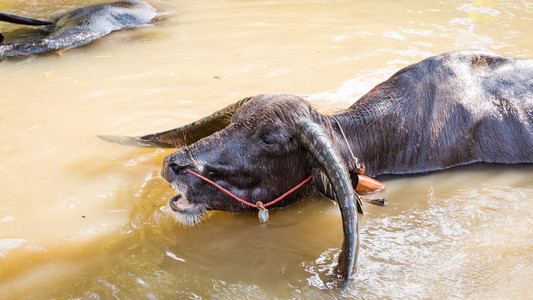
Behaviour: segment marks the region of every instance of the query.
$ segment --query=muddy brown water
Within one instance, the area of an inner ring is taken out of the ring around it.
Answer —
[[[321,197],[307,199],[292,207],[272,212],[268,225],[259,224],[255,215],[213,212],[197,227],[182,227],[165,214],[165,203],[175,194],[159,175],[161,161],[171,150],[133,148],[102,142],[96,134],[134,135],[160,131],[191,122],[241,98],[266,92],[283,92],[306,96],[320,111],[331,112],[347,107],[365,92],[406,65],[446,51],[477,48],[519,58],[533,58],[533,4],[529,1],[216,1],[152,1],[166,15],[154,25],[115,33],[88,45],[64,53],[9,60],[0,64],[0,246],[0,299],[53,298],[150,299],[211,298],[235,299],[262,298],[322,299],[335,298],[530,298],[533,279],[533,170],[531,166],[471,166],[420,176],[385,178],[387,207],[367,206],[367,213],[361,220],[361,245],[358,274],[343,292],[331,290],[329,280],[338,260],[342,238],[340,216],[334,203]],[[99,1],[23,1],[9,0],[0,2],[0,10],[45,19],[71,9]],[[8,33],[20,27],[1,24],[0,32]]]

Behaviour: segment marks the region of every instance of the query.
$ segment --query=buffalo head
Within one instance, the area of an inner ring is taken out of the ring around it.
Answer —
[[[282,94],[267,94],[244,99],[194,123],[169,131],[138,137],[103,137],[114,142],[154,145],[164,147],[184,147],[165,158],[161,174],[178,193],[168,203],[177,221],[189,225],[197,223],[206,210],[220,210],[232,212],[249,212],[255,209],[236,200],[231,194],[253,205],[258,202],[267,203],[299,185],[305,179],[312,175],[312,179],[276,203],[271,207],[283,207],[311,195],[322,193],[338,203],[342,215],[344,235],[343,253],[339,263],[339,276],[347,280],[355,270],[358,247],[358,211],[362,212],[361,202],[352,185],[348,167],[332,140],[328,117],[319,113],[311,107],[309,103],[300,97]]]

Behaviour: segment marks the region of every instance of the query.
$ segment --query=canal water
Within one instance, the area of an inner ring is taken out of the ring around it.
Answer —
[[[341,219],[336,205],[323,197],[308,198],[289,208],[272,211],[268,224],[259,224],[256,215],[212,212],[196,227],[178,225],[165,212],[165,203],[175,194],[159,175],[162,160],[171,150],[129,147],[103,142],[96,135],[140,135],[173,128],[193,121],[242,98],[262,93],[281,92],[304,96],[322,112],[335,112],[350,105],[366,92],[404,66],[443,52],[462,49],[483,49],[518,58],[533,58],[533,2],[524,0],[424,1],[319,1],[168,0],[151,2],[162,14],[152,25],[114,33],[78,49],[0,62],[0,136],[0,299],[90,298],[149,299],[257,299],[404,298],[519,299],[530,298],[533,279],[533,174],[532,166],[470,166],[418,176],[384,178],[388,190],[376,196],[388,198],[387,207],[366,206],[367,214],[361,218],[361,248],[357,274],[343,292],[331,288],[330,279],[337,263],[342,240]],[[0,3],[0,10],[47,20],[78,7],[101,2],[90,0],[5,0]],[[8,37],[22,27],[1,23],[0,30]]]

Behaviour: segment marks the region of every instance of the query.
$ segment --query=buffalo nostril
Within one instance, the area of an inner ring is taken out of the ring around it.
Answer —
[[[164,160],[162,169],[161,174],[166,180],[170,182],[174,181],[176,176],[185,174],[185,170],[191,166],[191,162],[188,158],[188,155],[182,151],[178,151],[168,156]]]
[[[168,167],[171,172],[177,175],[186,173],[185,172],[185,169],[189,166],[187,165],[183,165],[176,163],[170,163]]]

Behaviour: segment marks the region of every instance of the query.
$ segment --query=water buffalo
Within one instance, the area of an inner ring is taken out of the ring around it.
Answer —
[[[143,25],[153,20],[157,14],[156,10],[145,2],[133,0],[127,0],[110,3],[93,5],[77,9],[67,13],[55,19],[51,22],[33,19],[0,12],[0,21],[28,25],[44,26],[43,30],[35,32],[35,34],[26,35],[22,38],[13,40],[8,43],[0,45],[0,57],[22,56],[54,50],[73,48],[86,44],[113,31]],[[0,42],[4,39],[0,33]]]
[[[318,112],[306,101],[300,97],[283,94],[267,94],[244,99],[194,123],[169,131],[137,137],[103,137],[115,142],[182,148],[165,158],[161,174],[179,194],[170,200],[169,205],[177,220],[186,224],[195,224],[208,209],[236,212],[249,212],[274,199],[279,200],[271,207],[282,207],[311,195],[322,194],[339,203],[343,222],[344,240],[338,268],[339,277],[346,280],[355,272],[358,249],[358,212],[362,211],[361,202],[353,187],[353,175],[361,171],[358,162],[364,164],[368,175],[420,173],[480,162],[513,164],[522,163],[533,163],[533,60],[515,59],[480,51],[457,51],[428,58],[418,63],[405,67],[364,95],[350,107],[339,114],[327,116]],[[281,199],[287,190],[292,192]],[[244,205],[238,199],[248,202]]]

